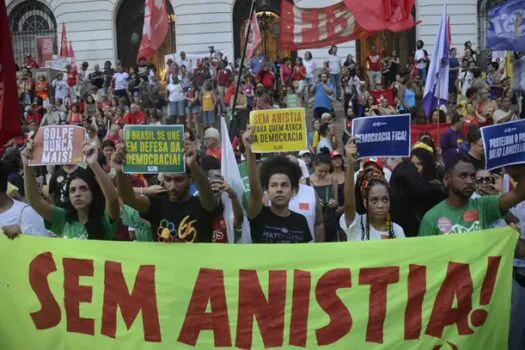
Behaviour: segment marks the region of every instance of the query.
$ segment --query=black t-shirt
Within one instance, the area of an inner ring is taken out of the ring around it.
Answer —
[[[98,72],[94,72],[89,75],[89,79],[93,85],[97,87],[97,89],[101,89],[103,87],[104,83],[104,73],[101,71],[96,71]]]
[[[185,202],[177,203],[169,201],[168,196],[165,194],[163,195],[149,197],[151,205],[148,213],[144,216],[152,225],[152,229],[153,239],[159,241],[170,242],[183,240],[187,242],[212,242],[212,220],[215,214],[214,212],[208,213],[202,206],[198,197],[192,196]]]
[[[256,218],[250,220],[250,225],[251,235],[253,243],[306,243],[312,241],[312,237],[306,218],[302,215],[292,211],[288,217],[282,217],[273,213],[270,208],[264,206],[259,214]]]

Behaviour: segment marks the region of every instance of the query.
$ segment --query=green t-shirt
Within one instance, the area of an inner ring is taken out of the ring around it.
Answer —
[[[52,220],[50,230],[57,235],[63,238],[80,239],[88,239],[88,234],[85,228],[85,226],[78,221],[66,221],[66,211],[62,208],[53,205]],[[119,220],[112,221],[105,212],[102,223],[104,228],[103,240],[112,240],[115,234],[119,221]]]
[[[425,214],[421,223],[419,231],[419,236],[426,236],[446,234],[452,234],[473,232],[490,228],[490,225],[495,221],[503,217],[499,206],[500,196],[484,196],[474,199],[470,198],[467,205],[461,208],[452,208],[448,205],[447,200],[441,202]]]

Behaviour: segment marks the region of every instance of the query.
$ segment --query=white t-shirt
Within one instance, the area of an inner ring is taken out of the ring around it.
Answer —
[[[363,232],[363,228],[367,229],[366,228],[366,214],[361,215],[356,213],[354,220],[350,226],[351,227],[347,227],[345,218],[345,214],[342,215],[339,222],[341,229],[346,233],[348,241],[362,241]],[[370,240],[374,240],[389,239],[389,233],[385,231],[380,231],[376,229],[370,224],[370,230],[369,234]],[[394,235],[397,238],[406,238],[403,229],[398,225],[392,222]]]
[[[493,119],[495,124],[499,124],[503,118],[507,117],[510,112],[511,111],[508,111],[506,112],[500,109],[497,109],[493,114]],[[515,112],[509,121],[516,120],[518,119],[516,114]]]
[[[321,137],[319,141],[316,149],[317,153],[321,152],[322,148],[329,148],[327,149],[331,152],[333,151],[333,147],[331,142],[330,139],[323,137]]]
[[[306,70],[306,78],[313,78],[313,73],[317,67],[316,63],[311,59],[309,60],[303,60],[303,65],[305,66]]]
[[[180,84],[169,84],[166,88],[169,94],[168,95],[168,101],[171,102],[178,102],[184,100],[184,95],[183,91],[182,84],[178,83]]]
[[[462,71],[458,76],[459,85],[463,96],[466,96],[466,92],[471,86],[473,82],[474,78],[472,72],[468,71]]]
[[[115,79],[115,90],[126,90],[128,87],[129,76],[128,73],[124,72],[120,73],[118,72],[113,75],[113,79]]]
[[[514,207],[509,210],[509,212],[517,218],[519,219],[520,238],[525,240],[525,201],[522,201]],[[525,267],[525,259],[514,259],[514,263],[513,265],[517,267]]]
[[[317,199],[315,191],[316,190],[312,187],[304,184],[300,184],[298,194],[292,198],[289,203],[289,209],[294,212],[298,213],[304,216],[307,220],[310,231],[312,233],[313,241],[315,241],[315,227],[316,209]]]
[[[69,95],[69,87],[66,80],[61,80],[55,79],[52,84],[55,89],[55,99],[60,98],[63,100]]]
[[[341,71],[341,59],[339,56],[335,55],[329,55],[328,62],[329,62],[329,66],[330,74],[339,74]]]
[[[0,214],[0,231],[3,226],[14,225],[20,225],[22,233],[37,236],[51,236],[51,234],[46,230],[43,219],[32,207],[25,203],[12,199],[13,205],[6,211]]]
[[[420,50],[416,50],[414,59],[415,59],[416,62],[420,60],[425,58],[425,53],[423,49],[418,49]],[[426,67],[427,63],[423,61],[424,62],[416,63],[416,67],[419,69],[423,69]]]

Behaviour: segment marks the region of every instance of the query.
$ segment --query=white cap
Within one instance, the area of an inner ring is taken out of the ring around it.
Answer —
[[[308,150],[303,150],[299,152],[298,155],[300,157],[301,157],[306,154],[311,154],[309,155],[313,154]]]

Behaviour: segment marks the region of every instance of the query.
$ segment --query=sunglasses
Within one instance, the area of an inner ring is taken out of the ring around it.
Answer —
[[[479,184],[495,184],[495,180],[492,176],[488,176],[486,177],[476,177],[476,183]]]

